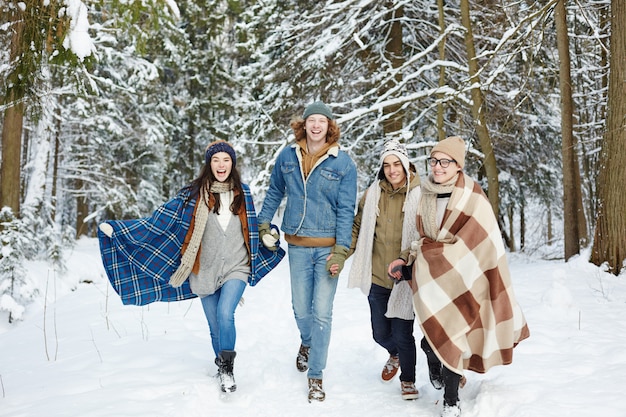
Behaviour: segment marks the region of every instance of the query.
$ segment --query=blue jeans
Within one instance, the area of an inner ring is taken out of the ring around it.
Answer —
[[[332,278],[326,268],[326,258],[330,253],[331,247],[305,247],[289,245],[288,249],[290,269],[292,302],[295,318],[300,334],[302,345],[310,347],[308,378],[322,379],[327,360],[332,324],[332,313],[334,297],[336,292],[338,278]]]
[[[236,308],[242,296],[247,284],[243,281],[238,279],[232,279],[226,281],[215,293],[201,298],[202,306],[209,325],[212,344],[216,357],[223,350],[235,350],[236,332],[234,316]]]
[[[416,364],[416,343],[413,335],[414,325],[414,320],[407,320],[396,318],[387,318],[385,315],[389,298],[392,290],[373,284],[372,285],[368,297],[368,301],[370,306],[372,331],[374,340],[381,346],[387,350],[391,356],[399,355],[401,374],[399,380],[407,382],[415,382]]]

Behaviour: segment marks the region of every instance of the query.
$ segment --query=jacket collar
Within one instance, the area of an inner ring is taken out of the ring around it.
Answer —
[[[339,145],[340,144],[336,143],[332,145],[331,145],[327,151],[325,155],[337,157],[338,155],[339,149]],[[290,147],[296,149],[300,147],[300,145],[296,142],[294,142]]]

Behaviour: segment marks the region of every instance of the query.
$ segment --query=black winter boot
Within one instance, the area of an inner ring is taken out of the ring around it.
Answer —
[[[428,342],[424,336],[421,341],[421,347],[427,357],[427,362],[429,370],[429,378],[431,383],[435,389],[439,390],[444,387],[443,368],[442,364],[432,349]]]
[[[235,379],[233,374],[234,360],[237,352],[229,350],[224,350],[219,353],[216,363],[218,366],[218,376],[220,380],[221,390],[224,392],[234,392],[236,389]]]
[[[444,366],[442,372],[442,377],[444,384],[444,404],[452,405],[456,405],[459,401],[459,390],[461,375],[458,374],[450,370]]]

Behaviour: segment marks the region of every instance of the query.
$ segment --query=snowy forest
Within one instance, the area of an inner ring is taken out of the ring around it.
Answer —
[[[420,174],[425,176],[428,151],[439,140],[452,135],[462,136],[469,145],[466,171],[482,184],[501,223],[503,238],[509,250],[564,261],[590,247],[590,261],[619,276],[626,260],[626,194],[622,191],[626,178],[626,95],[626,3],[622,0],[479,0],[352,0],[315,2],[298,0],[4,0],[0,5],[0,103],[2,131],[0,186],[0,310],[8,313],[9,321],[17,320],[37,291],[43,291],[47,279],[29,283],[23,263],[35,259],[47,260],[60,275],[65,270],[64,254],[82,236],[94,236],[101,220],[145,217],[199,173],[206,144],[220,138],[234,145],[243,181],[250,184],[259,210],[276,154],[293,140],[288,121],[313,100],[323,100],[332,108],[341,129],[340,145],[357,163],[361,193],[374,177],[382,143],[393,137],[405,143]]]

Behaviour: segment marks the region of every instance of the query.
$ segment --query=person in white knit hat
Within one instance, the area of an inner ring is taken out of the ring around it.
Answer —
[[[374,340],[389,353],[389,357],[381,372],[381,379],[385,382],[391,381],[400,369],[400,385],[402,398],[406,400],[418,399],[419,393],[415,385],[416,361],[416,346],[413,334],[414,326],[414,318],[411,289],[405,280],[395,284],[388,276],[387,270],[388,264],[399,257],[403,246],[408,246],[412,240],[416,238],[415,217],[420,193],[420,180],[408,158],[406,147],[396,140],[390,140],[385,143],[380,159],[380,167],[376,179],[365,192],[358,205],[358,211],[353,223],[351,251],[354,255],[348,283],[349,288],[360,288],[367,297],[370,308],[371,329]]]
[[[514,295],[505,250],[497,220],[488,199],[477,182],[463,172],[466,150],[464,140],[456,135],[440,141],[433,147],[427,160],[431,173],[421,186],[421,195],[416,218],[416,224],[419,237],[410,243],[410,250],[389,265],[388,274],[396,280],[411,280],[416,316],[424,337],[420,345],[426,355],[431,383],[437,389],[443,389],[442,417],[459,417],[461,413],[459,390],[465,384],[464,369],[482,373],[494,366],[511,364],[515,345],[529,336],[528,326]]]

